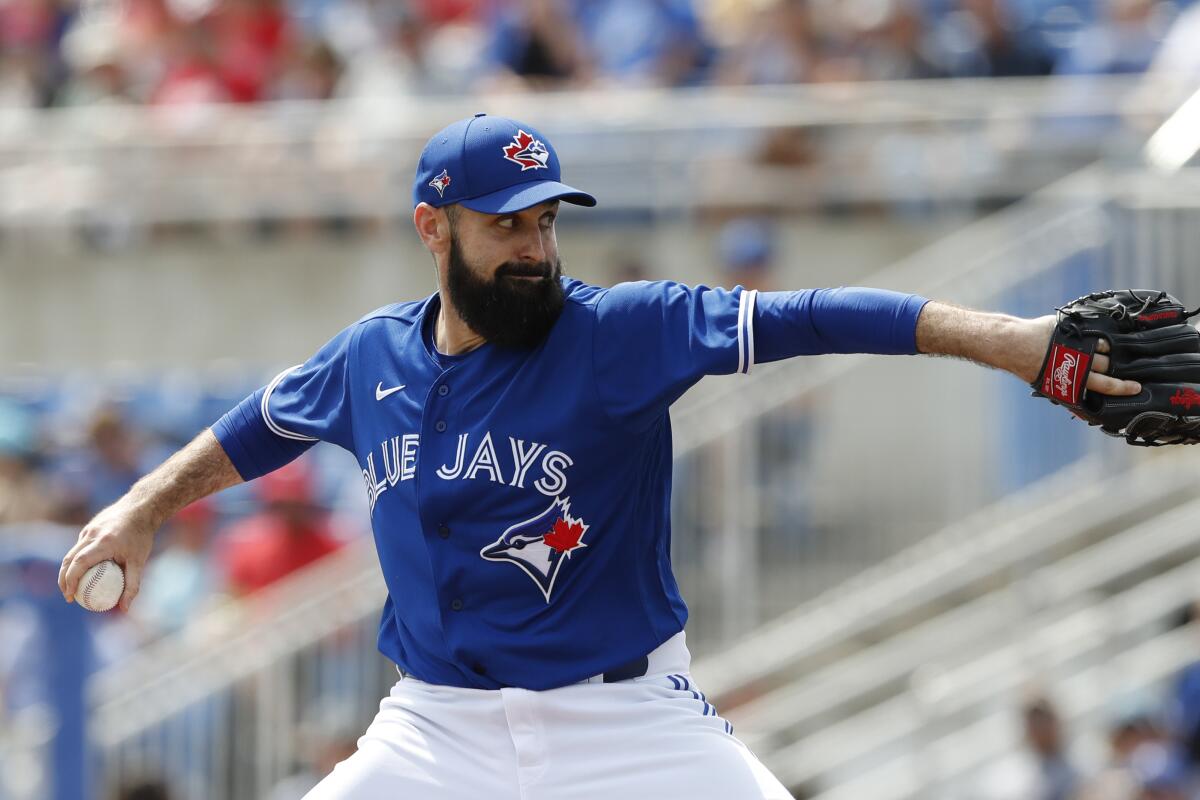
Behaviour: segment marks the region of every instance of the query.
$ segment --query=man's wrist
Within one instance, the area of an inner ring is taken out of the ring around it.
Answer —
[[[1033,381],[1044,357],[1053,318],[1026,319],[1005,314],[976,311],[938,302],[929,302],[923,309],[917,324],[916,340],[919,352],[932,355],[944,355],[963,358],[1012,373],[1028,383]]]

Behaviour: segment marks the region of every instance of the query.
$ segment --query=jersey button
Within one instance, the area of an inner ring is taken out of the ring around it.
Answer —
[[[447,422],[440,420],[435,423],[435,430],[440,433],[445,432],[447,428]]]
[[[449,394],[450,388],[444,384],[439,386],[437,391],[438,395],[444,397]]]
[[[484,666],[479,663],[475,663],[472,667],[473,672],[481,676],[486,675],[486,670]]]
[[[444,524],[438,526],[437,532],[439,537],[443,539],[448,539],[451,532],[448,526]]]
[[[451,603],[451,609],[456,612],[462,610],[464,606],[463,602],[460,598],[455,598]]]

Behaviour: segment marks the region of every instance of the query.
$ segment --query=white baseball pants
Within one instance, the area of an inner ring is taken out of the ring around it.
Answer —
[[[706,800],[791,800],[791,796],[738,738],[690,680],[688,650],[682,632],[651,653],[646,676],[606,685],[600,676],[578,684],[547,691],[517,689],[479,690],[433,685],[408,677],[396,683],[352,755],[306,796],[306,800]]]

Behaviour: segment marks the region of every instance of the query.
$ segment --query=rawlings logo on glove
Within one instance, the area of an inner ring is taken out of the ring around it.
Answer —
[[[1173,296],[1158,290],[1115,290],[1086,295],[1059,309],[1058,320],[1038,379],[1031,384],[1035,393],[1070,409],[1076,416],[1137,446],[1200,443],[1200,332],[1186,321],[1200,310],[1190,312]],[[1136,381],[1142,385],[1142,392],[1132,397],[1112,397],[1085,389],[1093,358],[1100,339],[1108,341],[1109,375],[1115,378]]]
[[[1052,345],[1048,373],[1043,384],[1042,393],[1056,400],[1072,404],[1077,403],[1082,392],[1087,373],[1087,369],[1079,370],[1080,361],[1091,362],[1084,354],[1058,345]]]

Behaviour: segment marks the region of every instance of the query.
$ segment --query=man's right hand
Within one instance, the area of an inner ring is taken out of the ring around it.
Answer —
[[[142,572],[151,551],[154,536],[158,528],[177,511],[194,501],[243,481],[211,430],[204,430],[190,443],[149,474],[139,480],[121,500],[98,513],[82,530],[76,543],[64,558],[59,575],[59,586],[67,602],[73,602],[81,577],[91,566],[109,559],[120,565],[125,572],[125,589],[118,605],[127,612],[139,589]]]
[[[125,589],[118,603],[121,609],[127,611],[139,590],[141,574],[148,559],[158,525],[122,500],[98,513],[82,530],[76,543],[64,557],[59,575],[59,586],[67,602],[73,602],[81,578],[91,566],[111,559],[123,568],[125,579]]]

